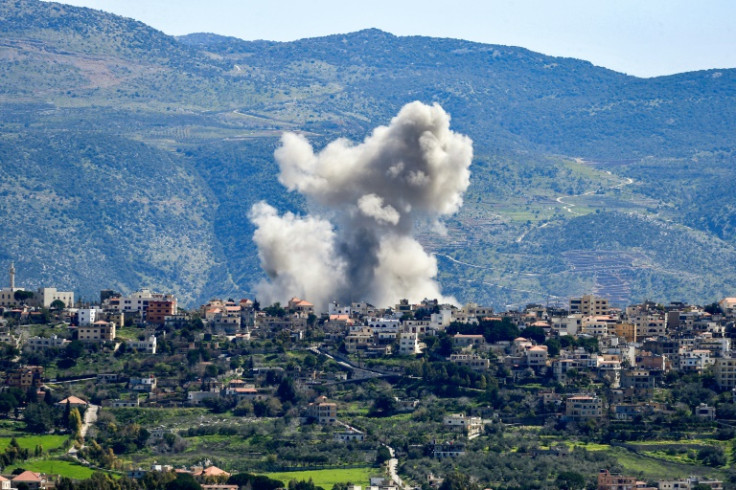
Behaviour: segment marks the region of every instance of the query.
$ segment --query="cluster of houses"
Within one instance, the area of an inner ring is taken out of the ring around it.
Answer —
[[[723,489],[723,482],[719,480],[698,478],[694,476],[679,479],[667,480],[659,480],[656,487],[648,486],[647,482],[641,481],[634,477],[611,473],[607,470],[601,470],[598,475],[598,490],[689,490],[697,488],[709,488],[715,490],[719,490]]]
[[[325,347],[357,355],[359,359],[391,355],[417,356],[426,348],[422,339],[444,331],[453,323],[472,324],[484,321],[507,321],[517,326],[522,333],[517,339],[488,343],[482,334],[455,334],[451,336],[454,351],[446,360],[478,372],[497,371],[501,364],[513,381],[536,375],[552,375],[563,385],[581,375],[592,376],[611,389],[607,408],[594,393],[582,393],[562,399],[554,394],[544,393],[545,402],[564,406],[564,416],[576,419],[610,416],[624,420],[644,411],[658,409],[651,399],[655,388],[668,371],[713,372],[717,384],[723,389],[736,389],[736,362],[727,330],[733,328],[736,297],[722,300],[717,311],[706,311],[700,307],[678,303],[663,305],[647,302],[622,309],[611,306],[605,298],[588,295],[571,299],[567,310],[530,305],[522,311],[495,313],[491,308],[470,303],[460,308],[428,299],[415,305],[403,300],[391,308],[377,308],[365,302],[342,305],[330,302],[327,312],[319,314],[310,302],[294,297],[282,308],[257,308],[253,301],[212,300],[193,313],[202,321],[205,331],[227,343],[280,336],[296,340],[303,339],[309,327],[319,323]],[[65,308],[70,320],[67,332],[44,337],[17,338],[8,330],[0,330],[0,339],[31,351],[65,349],[73,339],[85,343],[111,343],[118,347],[117,329],[131,320],[142,326],[139,338],[123,341],[128,348],[153,355],[157,353],[156,328],[191,321],[193,312],[178,310],[176,297],[143,289],[127,296],[108,290],[101,292],[99,305],[85,308]],[[184,402],[195,405],[210,397],[227,396],[257,400],[271,396],[269,390],[235,379],[225,384],[219,379],[203,379],[190,383]],[[597,339],[597,352],[571,345],[550,356],[549,342],[542,342],[538,332],[543,332],[544,340],[566,337]],[[155,377],[128,381],[132,391],[146,391],[148,403],[172,402],[165,389],[158,391]],[[310,373],[299,381],[303,383],[331,382],[345,377],[346,373]],[[7,384],[26,386],[28,381],[17,381],[18,376],[28,378],[30,366],[25,372],[11,373]],[[698,409],[698,415],[708,418],[713,416],[712,406]],[[524,336],[524,330],[534,327],[536,341]],[[121,404],[139,403],[135,400],[118,400],[109,402]],[[181,347],[183,353],[196,347],[195,342]],[[273,368],[263,367],[259,375]]]
[[[196,319],[201,322],[200,341],[206,334],[223,350],[232,343],[278,338],[302,341],[318,325],[323,348],[358,360],[388,356],[416,357],[425,351],[427,338],[458,327],[493,322],[512,324],[521,332],[520,337],[490,343],[483,334],[450,334],[453,350],[445,360],[479,373],[507,373],[504,381],[512,383],[536,376],[554,377],[560,384],[573,384],[583,376],[606,388],[605,400],[595,392],[562,395],[545,389],[538,393],[540,403],[553,409],[561,418],[574,421],[605,418],[628,420],[647,413],[667,410],[653,400],[654,391],[669,371],[712,372],[720,389],[736,391],[736,358],[728,334],[736,319],[736,298],[724,298],[715,309],[679,303],[664,305],[647,302],[622,309],[611,306],[607,299],[591,295],[571,299],[567,309],[530,305],[521,311],[494,312],[492,308],[471,303],[458,307],[429,299],[415,304],[403,299],[391,308],[378,308],[362,301],[349,304],[329,303],[327,312],[317,312],[311,302],[294,297],[285,304],[263,308],[247,298],[239,301],[214,299],[193,312],[181,310],[174,296],[143,289],[127,295],[103,289],[98,305],[74,306],[73,294],[45,287],[20,301],[14,282],[15,268],[10,266],[11,287],[0,290],[0,306],[21,320],[31,321],[36,310],[64,303],[58,314],[67,327],[50,336],[25,338],[0,324],[0,341],[34,353],[66,349],[74,339],[85,345],[102,343],[116,350],[122,346],[150,356],[158,356],[157,337],[167,327],[184,327]],[[200,405],[213,398],[233,397],[237,400],[264,401],[274,396],[275,387],[261,382],[275,366],[251,366],[247,381],[242,371],[232,370],[223,376],[213,375],[187,382],[183,387],[151,375],[136,377],[118,373],[97,374],[99,384],[114,383],[124,387],[128,396],[102,402],[113,407]],[[337,405],[322,396],[303,408],[303,416],[320,424],[345,426],[334,438],[341,441],[363,441],[364,433],[337,420]],[[34,386],[43,395],[43,366],[21,366],[6,373],[5,384],[26,391]],[[451,414],[444,417],[443,425],[469,441],[482,433],[485,421],[475,415]],[[346,372],[318,372],[302,367],[298,385],[346,382]],[[431,454],[440,459],[464,454],[464,442],[434,443]],[[629,488],[642,488],[618,475],[600,474],[598,488],[612,488],[614,480]],[[120,340],[117,335],[121,326],[139,325],[141,334],[135,339]],[[702,403],[693,414],[704,419],[715,419],[715,409]],[[199,348],[196,341],[180,341],[176,352],[184,355]],[[559,342],[565,337],[594,340],[595,350],[590,342]],[[679,481],[660,488],[691,488]]]

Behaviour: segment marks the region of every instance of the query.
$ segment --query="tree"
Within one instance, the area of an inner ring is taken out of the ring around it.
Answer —
[[[561,489],[573,490],[578,489],[584,489],[586,484],[584,476],[579,473],[572,471],[564,471],[559,473],[555,481],[556,485]]]
[[[51,430],[54,424],[53,410],[44,403],[34,403],[27,406],[24,412],[24,420],[29,431],[37,433],[45,433]]]
[[[313,313],[309,313],[307,319],[307,324],[311,327],[313,327],[317,321],[318,319],[318,317]]]
[[[704,311],[712,315],[718,315],[722,313],[721,309],[719,304],[714,302],[713,304],[707,305],[703,308]]]
[[[176,475],[176,479],[170,482],[166,486],[166,490],[201,490],[201,485],[196,481],[192,475],[184,473],[180,473]]]
[[[559,339],[555,338],[549,338],[544,344],[548,349],[548,353],[549,357],[555,357],[559,355],[561,348],[561,343]]]
[[[0,414],[6,414],[10,412],[19,406],[19,403],[17,399],[11,395],[7,393],[0,393]]]
[[[75,439],[81,439],[82,419],[79,410],[75,406],[70,412],[67,420],[69,429],[74,435]]]
[[[706,465],[714,467],[723,466],[726,464],[727,460],[724,450],[719,446],[709,446],[699,450],[697,454],[697,459]]]
[[[20,290],[16,290],[13,295],[14,299],[19,303],[26,303],[26,301],[33,298],[35,294],[31,291]]]
[[[289,482],[288,486],[288,490],[324,490],[323,487],[316,486],[311,479],[308,481],[298,481],[293,480]]]
[[[376,398],[370,411],[370,416],[387,417],[392,415],[396,412],[397,406],[396,401],[394,397],[387,393],[381,393]]]
[[[391,454],[389,449],[385,446],[381,445],[377,451],[375,463],[378,466],[382,465],[385,462],[391,460]]]
[[[524,329],[522,334],[527,338],[532,340],[538,344],[544,343],[546,338],[544,330],[540,327],[531,326]]]
[[[457,471],[446,476],[439,488],[439,490],[479,490],[482,488],[477,483],[471,482],[470,477],[466,474],[462,474]]]
[[[284,483],[278,480],[274,480],[262,475],[255,475],[247,473],[238,473],[240,474],[231,475],[227,482],[229,484],[239,485],[241,488],[250,486],[251,490],[275,490],[280,488],[284,488]]]
[[[293,402],[297,399],[297,393],[293,381],[289,376],[285,376],[282,380],[277,389],[276,393],[282,403]]]
[[[70,342],[65,349],[65,356],[70,359],[78,359],[84,352],[84,344],[77,340],[73,340],[75,341]]]
[[[279,302],[277,302],[272,305],[264,308],[264,310],[268,316],[274,317],[278,317],[280,318],[286,316],[286,309],[282,308]]]
[[[65,309],[66,305],[65,304],[62,300],[58,299],[55,299],[50,305],[50,309],[53,310],[61,310]]]

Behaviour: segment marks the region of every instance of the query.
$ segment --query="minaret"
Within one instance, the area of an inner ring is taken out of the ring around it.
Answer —
[[[15,289],[15,269],[14,264],[12,261],[11,264],[9,271],[10,279],[10,287],[11,291]]]

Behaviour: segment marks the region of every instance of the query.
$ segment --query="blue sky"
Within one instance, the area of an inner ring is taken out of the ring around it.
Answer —
[[[248,40],[261,39],[284,41],[359,30],[374,27],[399,35],[421,35],[458,38],[487,43],[520,46],[546,54],[579,58],[622,72],[647,77],[703,69],[736,67],[736,3],[732,0],[480,0],[374,0],[370,2],[352,2],[348,0],[276,0],[255,2],[248,0],[69,0],[64,3],[100,9],[137,19],[168,34],[177,35],[195,32],[212,32]]]

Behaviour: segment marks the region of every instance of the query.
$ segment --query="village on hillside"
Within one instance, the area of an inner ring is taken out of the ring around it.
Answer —
[[[364,302],[330,303],[326,311],[316,311],[309,299],[292,298],[285,304],[260,305],[256,299],[213,299],[195,310],[180,309],[175,295],[143,289],[127,295],[104,289],[94,304],[75,302],[74,294],[49,287],[30,292],[15,286],[15,269],[11,264],[9,286],[0,290],[0,346],[3,350],[0,415],[17,437],[3,447],[1,488],[63,488],[64,474],[26,470],[24,464],[54,459],[138,482],[139,488],[155,488],[145,482],[188,475],[204,489],[258,488],[253,475],[303,468],[366,468],[363,480],[337,485],[333,488],[528,488],[713,488],[728,488],[736,482],[731,445],[736,430],[736,356],[732,351],[736,298],[725,298],[708,305],[642,303],[618,309],[594,294],[571,299],[566,308],[531,304],[518,311],[501,311],[471,303],[459,307],[429,299],[414,304],[404,299],[386,309]],[[539,469],[542,461],[552,462],[544,473],[527,475],[542,485],[524,487],[524,466],[499,471],[498,461],[523,456]],[[62,449],[24,448],[18,443],[26,433],[66,438]],[[663,460],[665,478],[629,463],[630,454]],[[496,466],[477,463],[492,454]],[[680,473],[693,468],[702,470],[700,475]]]

